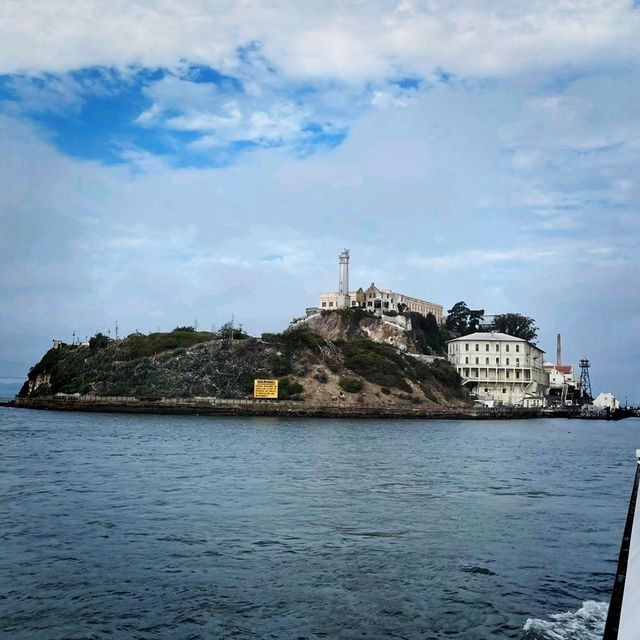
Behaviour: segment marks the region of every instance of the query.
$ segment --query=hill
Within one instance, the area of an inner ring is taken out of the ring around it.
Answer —
[[[261,338],[252,338],[236,331],[232,336],[225,332],[216,334],[183,328],[166,333],[134,334],[117,342],[99,334],[91,339],[89,346],[65,345],[49,350],[31,370],[20,392],[21,397],[35,397],[59,394],[72,394],[147,398],[178,397],[251,398],[254,378],[277,378],[280,382],[280,398],[298,400],[309,406],[325,406],[340,401],[389,406],[412,404],[431,406],[466,404],[459,376],[444,359],[425,362],[390,345],[356,335],[352,340],[339,339],[332,341],[307,327],[292,327],[281,334],[263,334]]]

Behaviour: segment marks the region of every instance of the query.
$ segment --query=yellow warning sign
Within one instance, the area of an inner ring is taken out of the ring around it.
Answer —
[[[254,379],[254,398],[267,398],[278,399],[278,379]]]

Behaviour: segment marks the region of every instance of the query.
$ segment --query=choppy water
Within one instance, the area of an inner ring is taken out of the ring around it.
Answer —
[[[634,450],[640,445],[640,420],[615,423],[555,420],[476,422],[298,420],[72,414],[0,409],[0,633],[11,638],[457,638],[581,639],[600,637],[633,479]]]

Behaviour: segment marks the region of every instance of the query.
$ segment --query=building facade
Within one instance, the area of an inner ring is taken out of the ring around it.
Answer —
[[[431,312],[439,324],[444,324],[444,313],[443,306],[396,292],[390,289],[380,289],[373,283],[365,290],[360,288],[356,291],[349,291],[349,252],[346,248],[339,256],[339,288],[338,292],[321,293],[319,297],[319,310],[332,310],[344,308],[364,308],[380,315],[387,311],[399,313],[410,311],[426,316]],[[310,307],[307,312],[313,311],[314,307]]]
[[[548,383],[547,402],[547,406],[563,406],[572,405],[577,392],[578,386],[572,366],[568,365],[554,364],[548,362],[544,364],[544,369],[549,379]]]
[[[544,406],[546,391],[548,387],[548,376],[544,370],[543,361],[544,351],[523,339],[496,332],[478,332],[448,341],[448,358],[463,380],[463,384],[482,404],[530,407]]]

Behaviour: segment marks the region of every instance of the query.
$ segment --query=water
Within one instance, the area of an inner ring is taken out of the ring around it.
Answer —
[[[603,624],[633,479],[634,450],[640,445],[640,420],[614,423],[564,420],[476,422],[289,420],[281,419],[94,415],[0,409],[0,631],[6,638],[339,638],[598,639]]]

